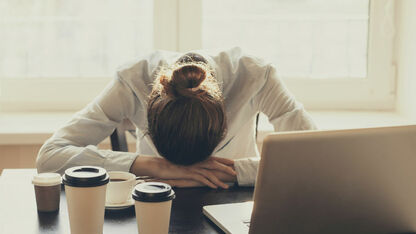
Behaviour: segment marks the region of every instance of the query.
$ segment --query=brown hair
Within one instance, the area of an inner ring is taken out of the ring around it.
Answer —
[[[147,111],[148,125],[148,132],[159,153],[168,160],[176,164],[189,165],[202,161],[208,158],[224,137],[226,130],[226,119],[222,96],[217,83],[209,66],[203,62],[187,61],[175,63],[172,67],[162,68],[155,81],[148,103]]]

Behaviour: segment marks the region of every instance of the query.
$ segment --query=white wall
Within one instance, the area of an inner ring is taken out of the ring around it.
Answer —
[[[397,82],[397,110],[402,114],[416,121],[416,0],[398,0],[396,3],[396,20],[397,24],[396,33],[396,52],[397,74],[398,79]]]

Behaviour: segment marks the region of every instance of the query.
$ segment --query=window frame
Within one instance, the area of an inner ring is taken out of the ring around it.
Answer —
[[[367,62],[367,78],[359,78],[315,79],[297,77],[292,77],[288,79],[283,79],[285,84],[298,100],[303,103],[307,109],[324,110],[342,109],[347,110],[392,110],[395,106],[395,96],[396,68],[393,62],[394,32],[394,12],[395,2],[392,0],[370,0],[369,13],[368,41]],[[183,36],[179,42],[179,51],[184,51],[202,48],[202,42],[201,24],[202,20],[202,0],[179,0],[179,12],[184,12],[187,14],[181,14],[181,24],[178,29],[187,29],[178,31],[184,35],[193,35],[191,36]]]
[[[326,79],[312,80],[298,78],[285,80],[287,85],[300,100],[308,107],[312,109],[328,109],[393,110],[395,107],[395,99],[396,67],[393,61],[394,51],[394,1],[390,0],[370,0],[367,63],[367,77],[363,79],[358,78]]]
[[[394,18],[394,10],[395,4],[393,0],[370,0],[369,15],[367,77],[363,79],[344,78],[330,79],[318,79],[296,78],[284,79],[285,83],[298,100],[304,104],[307,109],[321,110],[326,109],[340,109],[391,110],[395,108],[396,80],[396,69],[393,60],[394,30],[395,25]],[[80,109],[97,96],[101,92],[112,77],[93,77],[87,78],[54,79],[50,78],[28,79],[0,79],[0,112],[21,111],[72,111]],[[202,0],[154,0],[154,28],[153,36],[155,49],[170,50],[183,52],[202,48]]]

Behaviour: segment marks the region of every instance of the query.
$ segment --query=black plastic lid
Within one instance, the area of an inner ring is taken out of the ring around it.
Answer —
[[[78,167],[73,167],[66,170],[62,180],[65,185],[75,187],[95,187],[107,184],[109,181],[109,177],[105,169],[100,167],[90,166],[76,166]]]
[[[160,202],[172,200],[175,198],[175,193],[172,189],[171,186],[165,183],[155,182],[144,182],[146,183],[141,183],[135,186],[135,188],[132,195],[133,199],[137,201],[148,202]]]

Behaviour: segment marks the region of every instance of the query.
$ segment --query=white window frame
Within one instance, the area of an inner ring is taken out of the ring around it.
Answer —
[[[355,109],[378,110],[392,110],[395,106],[395,92],[396,74],[393,59],[394,25],[394,0],[370,0],[370,8],[368,44],[367,77],[363,79],[340,78],[334,79],[317,79],[295,78],[285,79],[286,84],[291,92],[309,109]],[[111,76],[88,78],[55,79],[51,78],[29,79],[0,79],[0,112],[13,111],[72,111],[79,110],[94,98],[105,86],[111,80]],[[202,0],[154,0],[154,49],[173,50],[184,52],[202,47]]]

